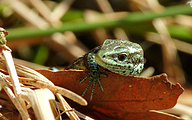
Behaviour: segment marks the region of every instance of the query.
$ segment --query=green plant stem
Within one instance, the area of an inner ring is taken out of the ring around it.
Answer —
[[[46,62],[47,59],[49,54],[49,50],[47,46],[43,45],[40,45],[37,52],[35,57],[33,61],[33,63],[39,64],[42,65]]]
[[[179,5],[181,6],[176,6],[168,7],[157,13],[152,11],[138,12],[134,12],[127,15],[123,18],[118,20],[104,19],[101,20],[97,22],[91,23],[86,22],[82,20],[80,21],[73,22],[63,23],[63,25],[58,27],[51,27],[47,29],[43,30],[42,30],[35,28],[28,28],[30,27],[21,28],[7,29],[10,33],[7,37],[8,40],[22,38],[40,36],[46,36],[52,34],[56,32],[63,32],[68,31],[79,32],[86,31],[98,28],[100,27],[111,28],[119,26],[122,26],[131,31],[138,32],[148,32],[144,30],[150,30],[154,31],[152,25],[148,27],[149,26],[145,27],[147,26],[141,23],[145,22],[150,21],[156,18],[166,17],[171,16],[173,16],[181,14],[191,14],[192,12],[192,8],[188,5]],[[190,33],[190,30],[186,28],[187,29],[180,29],[186,31],[186,33]],[[172,32],[172,29],[169,29],[171,34],[175,35],[174,30]],[[179,30],[177,30],[177,33],[179,33]],[[139,29],[142,27],[144,29]],[[182,33],[185,31],[181,31]],[[192,38],[192,36],[189,37]],[[140,26],[137,25],[139,24]]]

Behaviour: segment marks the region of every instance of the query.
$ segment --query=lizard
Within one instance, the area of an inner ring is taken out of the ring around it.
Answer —
[[[81,80],[78,82],[80,83],[84,82],[88,77],[90,79],[89,80],[88,84],[82,94],[83,97],[90,86],[92,82],[93,83],[91,93],[90,100],[92,100],[94,91],[96,84],[97,81],[103,93],[104,91],[100,79],[100,77],[106,77],[108,76],[100,73],[100,69],[102,69],[125,76],[132,76],[136,75],[140,73],[144,67],[144,63],[143,50],[139,44],[131,42],[127,40],[110,39],[106,39],[103,44],[104,45],[98,46],[96,47],[82,57],[81,57],[65,68],[67,70],[73,69],[84,70],[88,70],[88,72],[86,76]]]

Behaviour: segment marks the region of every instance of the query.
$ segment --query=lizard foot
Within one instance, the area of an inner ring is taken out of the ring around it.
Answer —
[[[85,89],[82,94],[82,96],[84,96],[91,84],[92,83],[93,83],[91,93],[90,100],[92,100],[94,91],[96,84],[97,80],[98,82],[102,92],[104,92],[104,90],[101,83],[100,78],[101,77],[107,77],[107,75],[102,74],[101,75],[99,71],[90,71],[92,72],[88,72],[88,74],[81,80],[78,82],[80,83],[84,82],[88,77],[89,79],[89,81]]]

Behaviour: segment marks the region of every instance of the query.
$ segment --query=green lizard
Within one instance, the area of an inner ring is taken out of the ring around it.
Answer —
[[[112,72],[122,75],[127,76],[131,76],[139,74],[142,70],[144,66],[143,50],[139,44],[127,41],[128,40],[116,40],[108,39],[104,41],[103,45],[97,47],[93,49],[88,53],[81,57],[75,61],[69,66],[65,70],[74,69],[88,70],[88,74],[81,80],[80,79],[80,83],[84,82],[89,77],[89,81],[87,86],[82,94],[83,97],[91,84],[93,81],[93,83],[90,100],[92,100],[93,95],[96,82],[98,82],[102,92],[104,92],[100,79],[100,77],[107,77],[107,75],[104,75],[100,73],[100,69],[106,69]]]

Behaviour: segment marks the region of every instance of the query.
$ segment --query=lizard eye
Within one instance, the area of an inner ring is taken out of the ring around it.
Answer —
[[[118,57],[119,61],[124,61],[126,59],[127,55],[123,53],[124,54],[119,54]]]

